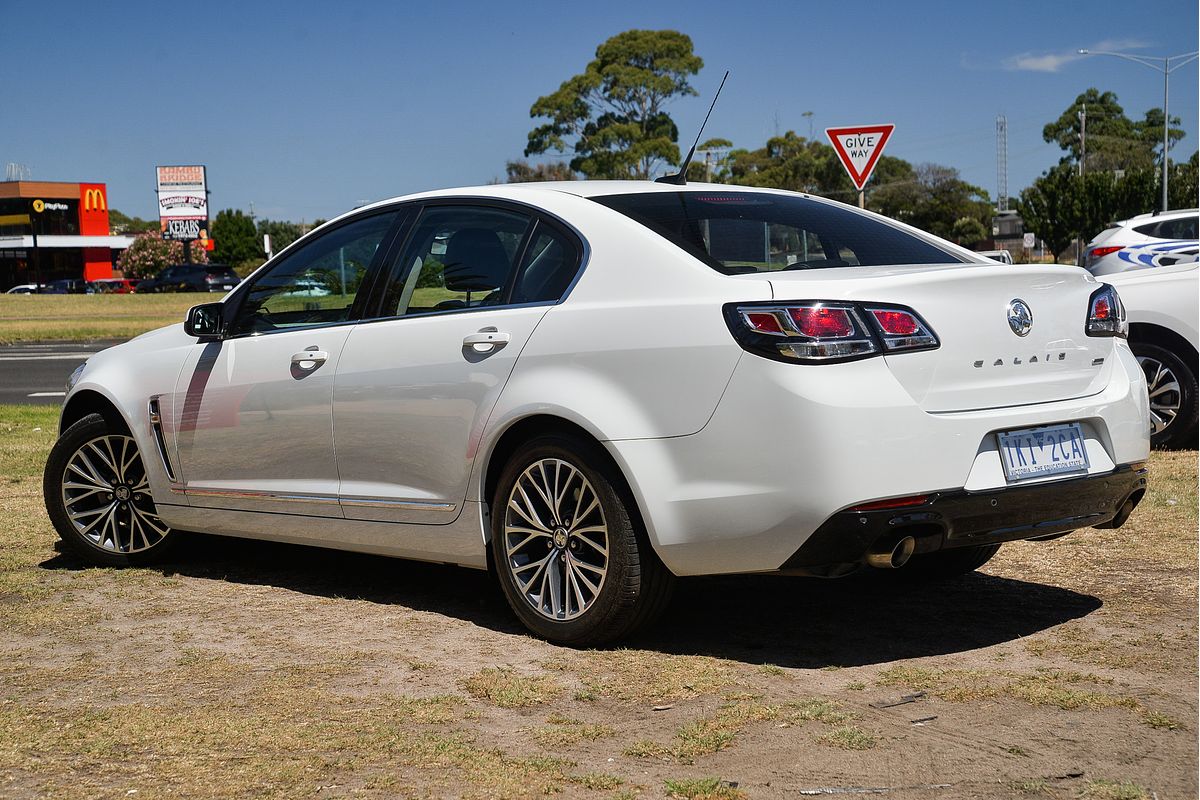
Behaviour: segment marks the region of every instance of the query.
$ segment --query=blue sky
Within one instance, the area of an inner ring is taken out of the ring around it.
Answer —
[[[213,209],[254,205],[258,216],[298,220],[332,216],[365,201],[431,188],[482,183],[503,174],[505,159],[522,156],[532,102],[584,67],[601,41],[627,28],[673,28],[689,34],[706,66],[693,83],[701,94],[670,106],[687,147],[725,68],[732,73],[706,133],[755,149],[777,130],[808,134],[807,110],[815,128],[890,121],[898,125],[886,153],[917,163],[929,161],[957,167],[966,179],[996,194],[995,117],[1008,115],[1010,195],[1057,161],[1059,150],[1041,141],[1041,128],[1090,85],[1116,92],[1131,118],[1162,104],[1162,76],[1151,69],[1111,57],[1072,58],[1079,46],[1168,56],[1197,49],[1197,5],[1194,0],[1146,0],[1133,7],[1127,2],[718,2],[529,2],[323,3],[295,0],[288,3],[4,3],[4,124],[0,126],[0,161],[27,164],[35,179],[107,181],[112,206],[143,217],[154,215],[154,165],[206,163]],[[1195,61],[1171,75],[1171,109],[1189,132],[1172,156],[1185,159],[1198,149],[1197,66]]]

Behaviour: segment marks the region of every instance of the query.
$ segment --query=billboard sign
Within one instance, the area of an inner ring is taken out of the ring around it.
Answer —
[[[157,166],[157,190],[161,231],[163,239],[188,240],[201,239],[208,227],[206,171],[203,165],[186,166]]]

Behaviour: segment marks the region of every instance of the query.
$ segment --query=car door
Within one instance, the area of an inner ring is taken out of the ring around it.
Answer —
[[[334,422],[342,508],[346,518],[412,523],[445,524],[453,521],[462,507],[477,441],[521,350],[547,309],[561,298],[580,267],[581,249],[577,237],[522,210],[478,205],[427,206],[415,222],[378,302],[377,317],[352,330],[337,369],[334,400]]]
[[[392,210],[352,219],[295,248],[230,300],[226,336],[220,341],[195,344],[178,379],[174,401],[177,453],[185,492],[192,506],[341,517],[336,495],[339,476],[334,458],[331,407],[336,364],[368,292],[358,293],[383,262],[398,214]]]

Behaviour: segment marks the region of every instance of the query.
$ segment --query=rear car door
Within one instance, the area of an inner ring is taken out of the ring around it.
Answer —
[[[195,344],[180,375],[175,394],[176,442],[184,490],[191,505],[214,508],[341,517],[337,501],[338,474],[334,456],[331,405],[338,358],[365,301],[370,281],[383,262],[398,215],[394,209],[351,219],[296,247],[229,301],[227,336],[222,341]]]
[[[390,278],[380,293],[376,319],[361,323],[351,333],[338,366],[333,411],[342,507],[346,518],[414,523],[444,524],[454,521],[462,506],[478,440],[521,350],[548,308],[563,297],[581,265],[582,245],[575,234],[522,208],[454,204],[426,206],[413,225]]]

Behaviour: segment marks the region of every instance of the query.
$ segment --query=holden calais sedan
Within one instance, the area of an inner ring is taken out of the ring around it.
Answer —
[[[675,576],[745,573],[840,576],[870,565],[932,580],[982,566],[1005,541],[1055,538],[1081,527],[1121,526],[1145,492],[1149,423],[1146,381],[1127,344],[1124,311],[1116,290],[1077,268],[1002,265],[885,218],[824,199],[780,191],[636,181],[494,186],[413,195],[363,207],[323,226],[283,251],[219,302],[195,306],[184,321],[97,354],[73,375],[45,475],[45,499],[53,524],[72,553],[100,565],[142,564],[163,557],[184,530],[298,543],[493,569],[515,614],[536,634],[563,643],[591,644],[626,636],[662,611]]]

